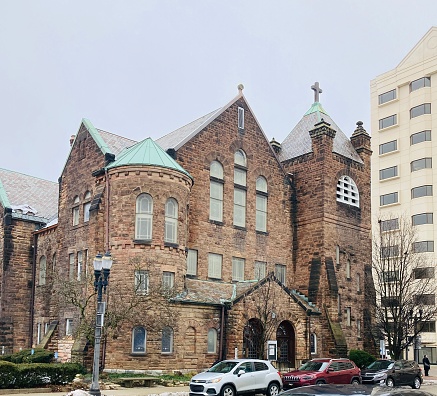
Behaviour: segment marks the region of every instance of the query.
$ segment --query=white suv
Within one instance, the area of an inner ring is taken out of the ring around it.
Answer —
[[[253,359],[236,359],[232,360],[225,360],[218,363],[205,372],[196,375],[191,379],[189,396],[213,396],[217,395],[224,396],[235,396],[239,394],[250,393],[248,394],[262,393],[268,396],[277,396],[281,390],[282,386],[282,381],[279,372],[269,361]]]

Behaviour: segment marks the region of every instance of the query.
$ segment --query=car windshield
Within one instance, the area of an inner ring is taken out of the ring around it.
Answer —
[[[391,368],[391,367],[393,364],[393,362],[388,360],[377,360],[379,361],[375,361],[368,366],[367,369],[380,370]]]
[[[206,371],[210,372],[223,373],[227,373],[231,371],[237,364],[239,362],[231,361],[222,361],[213,366],[208,370]]]
[[[328,362],[314,361],[309,361],[301,366],[299,369],[299,371],[324,371],[328,365]]]

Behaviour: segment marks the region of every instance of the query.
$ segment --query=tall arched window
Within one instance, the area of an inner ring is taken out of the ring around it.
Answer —
[[[235,226],[242,227],[246,227],[246,196],[247,184],[246,180],[247,172],[247,162],[245,153],[241,150],[235,151],[234,160],[234,216],[233,223]]]
[[[267,232],[267,199],[268,195],[267,186],[267,180],[261,176],[256,179],[256,231]]]
[[[153,200],[151,196],[147,194],[140,194],[136,200],[136,210],[135,233],[135,240],[151,240],[152,238],[153,209]]]
[[[79,202],[80,204],[79,196],[75,196],[73,201],[72,218],[72,225],[74,226],[79,224]]]
[[[207,347],[207,353],[216,353],[217,351],[217,331],[215,328],[211,328],[208,330]]]
[[[177,233],[178,211],[178,205],[177,201],[173,198],[169,198],[165,205],[165,232],[164,241],[170,243],[177,243]]]
[[[39,285],[44,285],[46,284],[46,280],[47,264],[46,256],[41,256],[40,260],[39,275]]]
[[[133,328],[132,333],[132,353],[139,353],[141,354],[146,353],[146,337],[147,333],[144,327],[140,326],[138,326]]]
[[[222,222],[223,220],[223,189],[224,185],[223,176],[223,166],[217,161],[213,161],[210,166],[210,220]]]
[[[310,342],[311,354],[316,354],[317,352],[317,337],[315,333],[311,333],[310,336]]]
[[[359,192],[357,186],[354,181],[348,176],[342,175],[338,181],[337,186],[337,201],[345,203],[354,206],[359,207]]]
[[[167,326],[163,328],[162,333],[162,347],[161,349],[162,353],[172,353],[173,351],[173,330],[172,328]]]
[[[91,193],[92,192],[88,191],[85,193],[84,200],[85,202],[83,206],[83,210],[84,222],[88,222],[89,220],[89,213],[91,205]]]

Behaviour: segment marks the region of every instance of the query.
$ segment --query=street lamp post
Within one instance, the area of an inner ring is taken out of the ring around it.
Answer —
[[[95,290],[97,293],[97,308],[95,328],[94,355],[93,365],[92,382],[89,392],[91,395],[100,396],[101,394],[99,383],[99,371],[100,349],[103,322],[105,311],[105,302],[102,302],[103,293],[106,292],[110,271],[113,261],[110,253],[108,250],[103,257],[99,252],[93,261],[95,279],[94,284]]]

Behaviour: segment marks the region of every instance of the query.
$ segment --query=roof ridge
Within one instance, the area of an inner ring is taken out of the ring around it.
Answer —
[[[0,168],[0,171],[3,171],[18,174],[35,179],[37,179],[43,181],[50,182],[48,183],[58,184],[58,182],[57,181],[53,181],[46,179],[44,179],[40,177],[31,175],[17,171],[11,170],[4,168]]]

